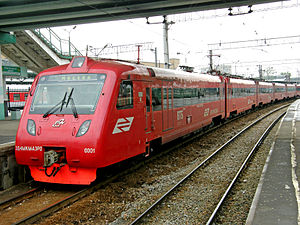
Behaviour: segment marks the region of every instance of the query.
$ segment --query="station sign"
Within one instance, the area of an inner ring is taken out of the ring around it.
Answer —
[[[26,67],[10,66],[2,66],[2,72],[3,76],[7,76],[22,77],[27,77],[27,69]]]

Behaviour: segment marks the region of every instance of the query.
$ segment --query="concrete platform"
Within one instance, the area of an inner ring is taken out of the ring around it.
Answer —
[[[18,128],[19,122],[19,120],[12,120],[11,117],[6,117],[6,119],[4,120],[0,120],[0,144],[6,143],[10,142],[15,141],[16,133]]]
[[[268,225],[282,225],[299,224],[300,194],[299,186],[300,176],[300,100],[297,100],[290,106],[286,115],[282,120],[266,163],[250,210],[246,224],[261,225],[261,224]]]
[[[6,189],[11,187],[16,184],[26,181],[25,177],[26,175],[26,167],[17,165],[14,153],[14,143],[19,123],[19,120],[12,120],[10,116],[4,120],[0,120],[0,190]]]

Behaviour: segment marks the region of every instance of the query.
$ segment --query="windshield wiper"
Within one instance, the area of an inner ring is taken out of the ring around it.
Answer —
[[[71,107],[73,114],[75,118],[78,118],[78,114],[77,111],[73,98],[70,99],[71,103]]]
[[[62,111],[63,105],[65,104],[65,100],[66,98],[67,92],[65,92],[64,98],[57,104],[48,110],[43,116],[43,118],[45,118],[49,115],[54,113],[55,112],[59,109],[59,105],[61,105],[60,109],[61,107],[60,111]]]
[[[73,87],[68,97],[67,103],[66,104],[66,108],[67,108],[69,103],[74,90],[74,89]]]
[[[61,103],[60,112],[62,111],[63,107],[66,102],[65,101],[67,94],[67,93],[66,91],[63,99]]]
[[[73,93],[74,89],[73,87],[68,97],[68,99],[66,103],[66,109],[68,105],[71,101],[71,107],[73,115],[75,118],[78,118],[78,114],[77,111],[73,98],[71,97]]]

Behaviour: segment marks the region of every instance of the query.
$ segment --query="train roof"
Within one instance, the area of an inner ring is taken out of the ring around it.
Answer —
[[[95,60],[90,58],[80,56],[82,57],[74,57],[73,59],[69,64],[51,68],[42,72],[43,75],[51,74],[56,73],[54,74],[75,73],[82,73],[93,72],[99,70],[99,69],[110,70],[122,75],[129,75],[136,74],[149,77],[154,77],[158,79],[165,80],[176,80],[192,82],[203,81],[203,82],[222,83],[222,77],[215,75],[211,75],[200,73],[193,73],[182,71],[152,67],[140,64],[135,64],[132,62],[124,61],[120,60],[106,59]],[[78,58],[82,59],[82,64],[77,67],[73,67],[76,62]]]
[[[267,82],[259,81],[259,85],[272,86],[273,86],[273,83]]]
[[[156,78],[158,79],[167,80],[181,80],[193,82],[199,81],[208,82],[219,83],[223,81],[220,77],[220,76],[201,73],[194,73],[177,70],[168,69],[164,69],[155,67],[145,66],[147,65],[133,64],[124,62],[120,62],[120,63],[133,66],[136,68],[133,70],[128,72],[128,74],[132,73],[137,72],[146,76],[151,76],[150,72],[149,74],[149,69],[153,70]]]
[[[238,79],[234,78],[230,78],[230,83],[243,84],[248,84],[249,86],[249,84],[253,85],[254,84],[255,86],[255,81],[251,80]]]
[[[285,84],[281,83],[275,83],[275,86],[280,86],[285,87]]]
[[[294,87],[295,87],[295,84],[287,84],[287,86]]]

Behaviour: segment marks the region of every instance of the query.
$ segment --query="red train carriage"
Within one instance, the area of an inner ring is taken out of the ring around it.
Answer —
[[[31,85],[8,85],[7,88],[7,92],[6,92],[8,99],[8,108],[11,110],[19,109],[23,109],[24,106],[27,99],[30,86]]]
[[[287,98],[294,98],[292,97],[296,96],[297,92],[296,94],[296,85],[294,84],[286,84]]]
[[[286,97],[286,85],[281,83],[273,83],[274,91],[274,99],[275,101],[279,101],[285,99]]]
[[[227,83],[226,81],[227,86],[226,90],[227,96],[227,117],[243,112],[256,107],[257,105],[257,89],[255,81],[232,78],[227,77]]]
[[[296,84],[296,96],[300,96],[300,84]]]
[[[139,154],[148,153],[152,143],[165,143],[225,117],[224,90],[225,85],[222,77],[205,75],[197,75],[176,71],[153,69],[131,64],[112,61],[102,61],[98,62],[84,57],[77,57],[70,64],[47,70],[39,74],[34,82],[21,119],[16,139],[16,158],[18,163],[28,165],[35,180],[46,182],[76,184],[88,184],[96,179],[96,168],[101,168]]]
[[[264,82],[259,81],[257,85],[258,85],[258,105],[262,105],[270,103],[274,101],[274,90],[273,85],[272,83]]]

